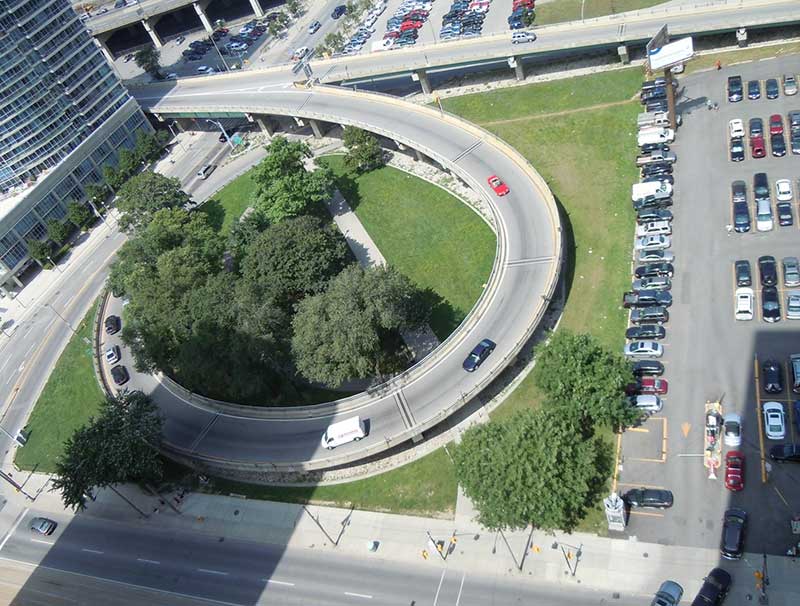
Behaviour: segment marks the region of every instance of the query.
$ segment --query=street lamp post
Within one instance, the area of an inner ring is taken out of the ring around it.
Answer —
[[[63,273],[63,272],[60,268],[54,261],[51,256],[48,255],[47,258],[51,263],[58,271],[59,273]]]
[[[231,149],[234,149],[234,145],[223,126],[222,126],[220,122],[210,119],[206,119],[207,122],[214,124],[220,129],[226,140]]]
[[[177,135],[173,129],[173,124],[175,124],[174,120],[172,123],[167,123],[168,128],[175,139],[179,141],[177,142],[185,154],[187,151],[183,144],[180,140]]]
[[[230,71],[230,68],[220,50],[217,44],[216,40],[214,40],[213,34],[209,37],[222,62],[225,67],[225,71]]]
[[[63,321],[72,332],[73,334],[77,334],[77,332],[67,320],[47,301],[44,305],[51,309],[57,317]]]

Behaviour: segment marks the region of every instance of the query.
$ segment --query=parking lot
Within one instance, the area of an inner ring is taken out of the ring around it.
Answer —
[[[785,130],[788,112],[800,109],[800,94],[769,99],[764,94],[764,79],[800,73],[800,55],[740,64],[681,78],[677,100],[683,123],[670,150],[675,152],[672,251],[675,257],[670,314],[661,358],[670,387],[661,411],[633,431],[626,432],[621,441],[618,492],[641,486],[668,489],[674,493],[674,506],[664,510],[633,510],[626,533],[645,541],[716,548],[719,544],[722,513],[729,507],[741,507],[749,513],[745,551],[783,555],[797,540],[790,528],[791,517],[800,514],[800,464],[770,462],[768,449],[778,444],[791,443],[800,438],[792,404],[799,396],[793,395],[789,355],[800,352],[800,321],[787,318],[787,298],[792,288],[785,286],[782,264],[783,257],[800,257],[799,155],[792,154],[787,133],[787,154],[775,158],[768,140],[765,157],[753,159],[746,133],[744,161],[734,162],[730,159],[729,121],[741,118],[746,130],[752,117],[762,118],[767,129],[771,114],[782,114]],[[704,461],[705,402],[720,400],[723,414],[738,413],[742,420],[742,445],[736,448],[745,456],[745,485],[743,491],[731,492],[724,487],[724,456],[731,448],[723,445],[722,465],[711,480]],[[775,258],[777,266],[776,290],[780,309],[778,321],[766,322],[762,308],[764,291],[757,261],[766,254]],[[752,275],[753,319],[735,319],[737,286],[734,264],[736,260],[749,260]],[[756,207],[753,192],[753,175],[763,172],[768,175],[774,224],[770,231],[756,230]],[[748,232],[738,234],[733,228],[731,183],[738,180],[745,181],[752,226]],[[785,439],[768,439],[761,407],[766,402],[779,402],[785,411]],[[792,186],[792,225],[779,225],[776,210],[775,181],[788,178]],[[760,385],[763,363],[771,359],[780,362],[783,381],[781,393],[766,393]],[[744,100],[732,104],[727,100],[726,80],[736,73],[746,82]],[[757,101],[746,98],[748,80],[761,80],[762,96]]]

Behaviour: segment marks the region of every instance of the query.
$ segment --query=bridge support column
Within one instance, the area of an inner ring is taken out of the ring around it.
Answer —
[[[521,59],[516,58],[514,68],[517,81],[523,81],[525,78],[525,73],[523,64]]]
[[[398,149],[398,151],[402,151],[401,152],[406,150],[406,146],[403,144],[397,141],[394,141]]]
[[[207,33],[212,34],[214,29],[211,23],[208,18],[204,9],[199,2],[194,2],[193,6],[203,26]]]
[[[274,136],[275,129],[272,121],[269,116],[263,115],[245,114],[249,122],[254,122],[259,127],[260,131],[270,137]]]
[[[424,162],[426,161],[426,157],[422,152],[417,149],[414,149],[414,152],[415,160],[419,162]]]
[[[106,43],[108,36],[106,35],[99,35],[94,37],[95,42],[100,49],[102,53],[112,66],[114,65],[114,57]]]
[[[256,17],[260,18],[264,16],[264,12],[260,5],[260,4],[259,0],[250,0],[251,7],[252,7]]]
[[[309,119],[308,121],[312,129],[313,134],[315,138],[321,138],[324,136],[324,132],[322,123],[317,120]]]
[[[630,59],[628,49],[626,45],[620,45],[617,49],[618,54],[622,63],[625,64],[630,64]]]
[[[426,70],[417,70],[412,73],[412,80],[419,81],[423,93],[427,95],[432,93],[432,89]]]
[[[150,19],[145,19],[141,21],[141,22],[145,30],[150,37],[155,47],[158,49],[163,47],[163,42],[160,37],[154,29],[153,24],[151,24]]]
[[[737,43],[739,47],[746,47],[748,44],[748,34],[746,28],[739,28],[736,32]]]

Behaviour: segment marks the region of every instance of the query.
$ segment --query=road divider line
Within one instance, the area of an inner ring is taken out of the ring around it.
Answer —
[[[364,594],[348,592],[344,592],[345,595],[353,597],[357,597],[367,599],[372,599],[373,597],[374,596]]]
[[[201,572],[210,574],[214,574],[223,576],[227,576],[229,574],[226,572],[201,568],[197,568],[198,572]]]
[[[459,606],[463,588],[465,580],[465,576],[466,574],[465,572],[462,574],[462,578],[457,597],[456,601],[455,606]]]
[[[151,560],[149,559],[137,558],[137,561],[140,562],[149,564],[160,565],[160,561]]]
[[[287,582],[279,581],[271,579],[265,579],[267,578],[261,580],[264,581],[268,583],[268,584],[272,584],[286,586],[295,586],[295,584],[290,582]]]
[[[440,578],[439,585],[438,585],[433,604],[433,606],[437,606],[439,596],[443,582],[446,573],[446,569],[444,569]]]
[[[773,486],[773,487],[775,491],[778,495],[779,497],[789,510],[792,511],[792,508],[787,501],[784,496],[777,487],[778,486]]]
[[[10,538],[14,533],[18,527],[25,515],[29,512],[29,508],[25,508],[17,517],[14,523],[5,536],[0,544],[0,550],[1,552]]]
[[[85,552],[90,553],[101,555],[105,552],[97,550],[92,549],[84,548],[83,548],[82,549],[81,551]]]
[[[53,545],[53,542],[40,539],[38,539],[32,538],[31,541],[32,542],[49,545]]]

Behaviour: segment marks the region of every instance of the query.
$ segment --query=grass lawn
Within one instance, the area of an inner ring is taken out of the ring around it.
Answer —
[[[73,335],[50,376],[25,428],[29,435],[28,442],[16,452],[15,464],[23,469],[47,473],[55,472],[55,462],[62,453],[63,443],[98,410],[104,396],[94,374],[91,346],[83,340],[92,338],[92,324],[99,301],[94,304],[81,323],[77,334]]]
[[[481,218],[452,195],[436,186],[392,167],[386,167],[354,178],[348,175],[341,156],[328,156],[322,160],[335,172],[340,190],[388,262],[397,268],[423,289],[428,290],[439,302],[434,304],[430,325],[436,335],[443,340],[455,329],[476,302],[490,273],[496,251],[496,240],[492,231]]]
[[[285,502],[343,507],[354,507],[361,510],[382,511],[401,514],[442,517],[451,517],[455,511],[457,488],[452,463],[444,450],[440,449],[416,461],[398,469],[366,479],[339,485],[311,487],[274,487],[253,485],[214,479],[213,490],[222,494],[237,493],[252,498]]]
[[[542,25],[577,20],[581,20],[581,8],[583,4],[585,19],[597,17],[645,8],[664,3],[667,0],[554,0],[550,2],[536,6],[536,14],[535,25]]]
[[[251,205],[251,201],[255,193],[256,187],[251,175],[250,170],[227,185],[199,208],[209,216],[210,223],[224,233],[229,232],[230,228],[239,218],[247,207]]]
[[[732,51],[709,54],[697,57],[686,64],[686,74],[713,67],[716,61],[719,60],[723,67],[739,62],[750,60],[756,60],[800,52],[800,42],[792,42],[778,45],[772,45],[761,47],[740,49]]]

